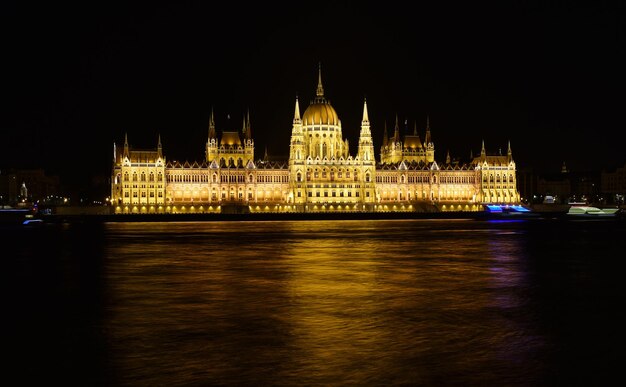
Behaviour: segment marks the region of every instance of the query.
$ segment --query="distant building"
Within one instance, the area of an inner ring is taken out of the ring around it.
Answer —
[[[26,170],[11,170],[6,173],[0,173],[0,202],[3,204],[12,205],[23,200],[33,202],[44,199],[49,196],[58,195],[60,190],[60,181],[58,176],[52,176],[46,175],[43,169],[30,169]]]
[[[572,186],[569,175],[570,174],[561,172],[556,174],[545,174],[539,177],[537,183],[537,193],[542,197],[550,196],[555,203],[567,203],[572,193]]]
[[[244,117],[242,131],[223,131],[218,138],[212,111],[210,119],[205,159],[199,162],[170,162],[164,157],[160,136],[156,149],[141,150],[131,148],[126,137],[122,151],[114,147],[110,197],[118,213],[141,212],[219,212],[234,205],[252,212],[273,211],[288,212],[366,211],[482,210],[485,203],[517,204],[521,200],[516,187],[516,171],[510,144],[506,155],[487,153],[483,142],[480,156],[474,158],[467,164],[452,163],[449,154],[444,161],[437,162],[428,119],[423,143],[415,128],[412,135],[400,136],[397,118],[393,136],[389,137],[385,127],[380,154],[380,161],[376,161],[366,100],[363,104],[363,114],[356,155],[350,153],[348,140],[343,138],[341,121],[336,111],[325,97],[320,70],[315,98],[301,116],[299,102],[296,97],[288,160],[255,159],[249,113]]]
[[[568,169],[564,162],[559,173],[543,174],[538,177],[537,186],[537,194],[542,197],[549,196],[553,196],[556,203],[580,202],[592,202],[603,201],[600,195],[600,176],[599,172],[593,171],[572,171]]]

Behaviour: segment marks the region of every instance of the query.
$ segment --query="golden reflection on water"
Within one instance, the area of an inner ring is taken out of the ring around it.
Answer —
[[[466,221],[298,221],[286,222],[124,223],[107,224],[106,276],[108,317],[105,327],[118,383],[135,385],[218,384],[326,385],[499,383],[521,377],[541,341],[534,332],[523,331],[524,316],[516,315],[513,324],[507,311],[522,308],[524,291],[523,260],[519,231],[513,230],[508,234]],[[531,343],[520,338],[536,337]]]

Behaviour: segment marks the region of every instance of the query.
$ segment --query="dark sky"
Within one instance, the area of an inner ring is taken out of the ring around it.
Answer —
[[[209,113],[214,108],[218,129],[240,129],[243,113],[249,108],[257,157],[261,157],[266,146],[272,155],[287,155],[295,96],[299,95],[302,113],[315,93],[318,65],[321,61],[325,94],[337,111],[354,155],[360,126],[363,98],[367,97],[375,144],[378,152],[385,120],[391,129],[396,114],[412,128],[415,121],[422,135],[429,114],[437,160],[443,160],[448,149],[453,156],[468,158],[470,151],[478,152],[483,138],[489,151],[505,150],[510,139],[518,166],[544,171],[557,170],[564,160],[571,169],[605,168],[626,161],[623,141],[626,75],[625,6],[592,1],[585,7],[518,2],[428,6],[378,1],[370,3],[303,2],[288,4],[265,2],[253,6],[242,2],[141,3],[89,2],[70,4],[19,2],[0,5],[3,63],[0,168],[42,167],[73,185],[89,184],[93,175],[109,175],[113,141],[121,145],[126,131],[133,147],[154,147],[159,133],[169,160],[202,160]]]

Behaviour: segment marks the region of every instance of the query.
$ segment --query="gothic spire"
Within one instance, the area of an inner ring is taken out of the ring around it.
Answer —
[[[158,135],[157,153],[159,157],[162,157],[162,146],[160,134],[158,134]]]
[[[482,141],[481,153],[481,157],[487,156],[486,155],[485,148],[484,139]]]
[[[244,126],[243,124],[244,130],[244,138],[247,140],[252,140],[252,129],[250,125],[250,110],[249,107],[244,118]]]
[[[209,132],[208,136],[209,140],[213,138],[216,138],[215,127],[214,115],[213,108],[211,108],[211,112],[209,122]]]
[[[426,132],[425,137],[425,142],[426,146],[432,142],[430,130],[429,117],[427,114]]]
[[[395,122],[394,137],[394,142],[399,142],[400,140],[399,127],[398,120],[398,116],[396,112]]]
[[[251,130],[250,116],[249,109],[247,111],[245,126],[245,139],[250,140],[252,139]]]
[[[296,124],[300,124],[301,122],[300,111],[299,107],[298,96],[296,95],[295,107],[293,123]]]
[[[128,157],[129,155],[129,146],[127,137],[127,133],[125,133],[125,137],[124,146],[123,155],[124,157]]]
[[[363,116],[362,121],[362,125],[369,125],[369,120],[368,115],[367,104],[366,99],[364,99]]]

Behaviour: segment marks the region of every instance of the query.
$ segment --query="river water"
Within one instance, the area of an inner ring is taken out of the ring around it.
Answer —
[[[2,286],[6,380],[18,380],[17,385],[143,386],[282,385],[481,385],[491,386],[600,385],[622,374],[620,357],[625,347],[623,308],[626,294],[623,266],[626,228],[623,222],[545,220],[519,221],[429,220],[377,220],[369,221],[308,221],[67,224],[2,228]]]

